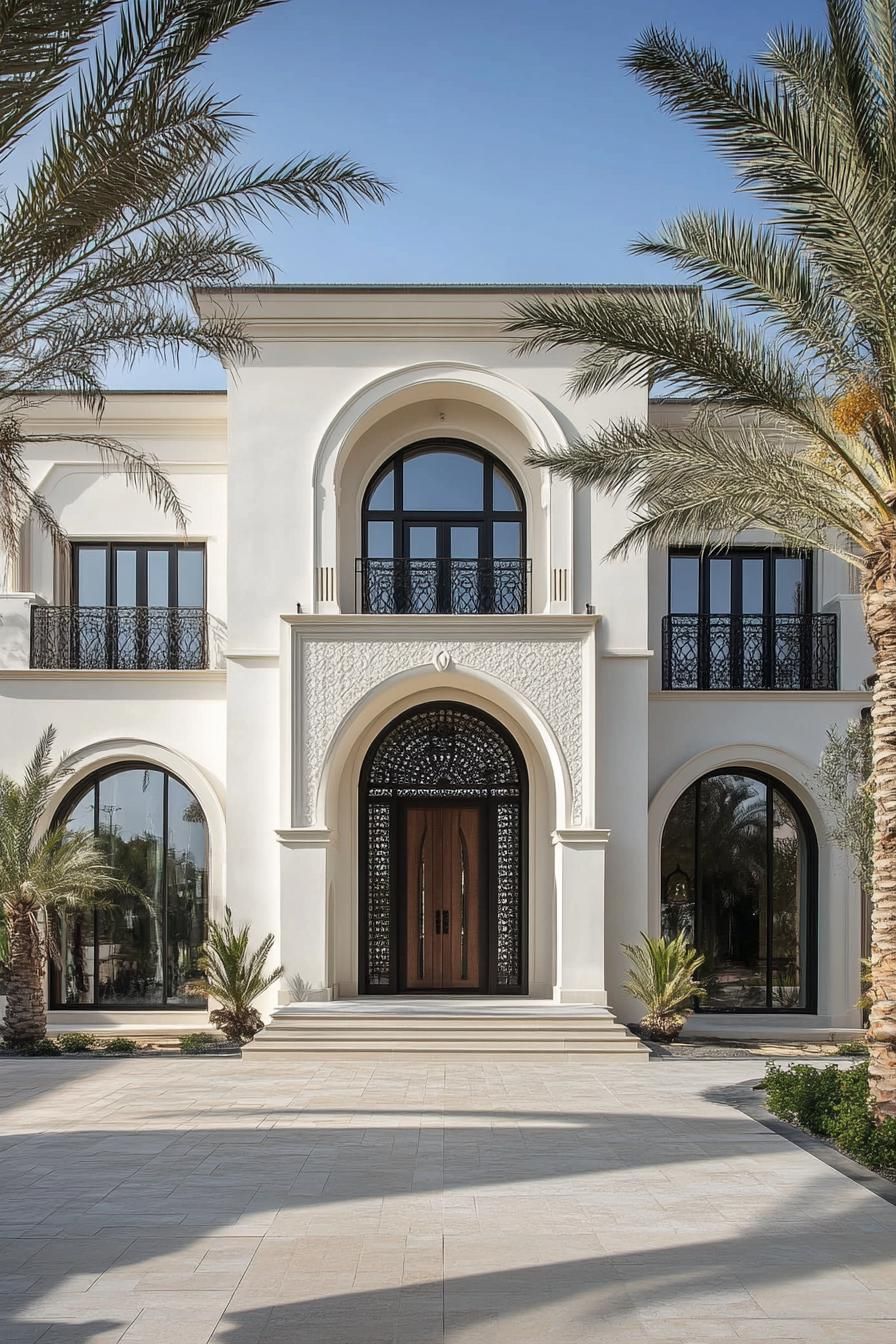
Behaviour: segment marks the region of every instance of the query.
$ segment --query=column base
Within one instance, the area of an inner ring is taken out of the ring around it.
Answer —
[[[607,996],[606,991],[599,989],[579,989],[575,990],[565,989],[559,986],[554,986],[552,996],[555,1003],[584,1004],[605,1007],[607,1006]]]
[[[299,1001],[290,989],[279,989],[278,994],[278,1006],[288,1006],[297,1002],[330,1002],[338,997],[335,986],[326,986],[313,990],[308,990]]]

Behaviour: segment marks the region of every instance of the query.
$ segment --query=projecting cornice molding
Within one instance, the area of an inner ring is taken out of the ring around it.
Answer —
[[[287,339],[311,335],[320,340],[370,336],[388,339],[390,332],[402,338],[439,335],[446,339],[490,336],[510,344],[506,328],[514,303],[535,293],[544,296],[632,289],[639,286],[533,285],[434,286],[281,286],[225,289],[205,288],[193,290],[194,307],[203,319],[237,314],[252,337],[268,340]]]

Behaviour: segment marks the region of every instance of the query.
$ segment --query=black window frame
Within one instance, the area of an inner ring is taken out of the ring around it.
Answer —
[[[728,615],[738,616],[742,614],[742,563],[744,559],[762,558],[764,562],[763,587],[763,615],[788,614],[775,612],[775,562],[779,559],[800,559],[803,563],[803,603],[800,614],[807,615],[812,614],[814,602],[814,552],[810,550],[792,549],[776,546],[739,545],[728,548],[707,550],[697,547],[669,547],[667,562],[667,593],[666,610],[668,615]],[[679,612],[672,606],[672,572],[673,560],[679,557],[697,559],[699,563],[698,584],[698,609],[696,613]],[[730,612],[726,613],[711,613],[709,595],[711,562],[714,558],[732,560]]]
[[[445,540],[450,538],[450,528],[459,526],[478,527],[480,536],[479,560],[494,559],[493,524],[503,522],[520,523],[519,556],[499,558],[524,559],[527,553],[526,509],[523,494],[511,471],[487,450],[465,440],[437,437],[414,442],[397,451],[375,473],[365,491],[362,507],[362,558],[410,559],[406,544],[408,527],[412,525],[433,526],[437,529],[438,544],[435,559],[450,559],[450,549],[443,549]],[[461,510],[405,510],[403,500],[404,485],[403,480],[404,465],[408,458],[436,450],[464,454],[481,462],[483,466],[483,504],[481,509]],[[370,557],[368,546],[368,527],[370,522],[391,522],[393,526],[392,554],[388,557]],[[496,468],[509,483],[520,505],[516,510],[494,509],[494,472]],[[390,471],[394,471],[393,508],[384,510],[370,508],[370,500],[381,482]]]
[[[166,552],[169,558],[168,571],[168,597],[167,608],[178,608],[178,573],[177,554],[190,551],[200,552],[202,556],[202,602],[200,608],[190,603],[190,609],[207,610],[207,553],[205,542],[159,542],[84,540],[71,541],[71,602],[74,607],[80,606],[78,557],[81,550],[105,550],[106,580],[106,607],[118,607],[116,554],[120,551],[133,551],[137,553],[136,576],[136,602],[128,605],[138,608],[147,607],[147,588],[148,556],[150,552]]]
[[[666,818],[661,839],[660,894],[661,908],[669,874],[665,874],[663,854],[666,827],[674,809],[689,790],[695,790],[693,836],[694,944],[698,952],[703,951],[701,947],[704,917],[704,902],[701,895],[703,865],[700,832],[700,786],[707,780],[727,776],[741,776],[761,783],[766,791],[766,876],[765,887],[766,943],[764,959],[766,1004],[740,1007],[703,1006],[700,1000],[694,1000],[693,1007],[696,1012],[724,1015],[748,1014],[772,1014],[777,1016],[817,1014],[818,986],[818,896],[819,874],[818,839],[807,809],[795,795],[778,777],[755,768],[730,765],[712,770],[696,779],[679,796]],[[773,1002],[773,863],[774,843],[773,814],[775,791],[780,794],[792,810],[801,829],[806,851],[805,936],[805,1005],[800,1007],[776,1007]]]
[[[82,1012],[97,1012],[107,1006],[110,1011],[147,1012],[206,1012],[208,1004],[205,998],[197,996],[188,1003],[168,1001],[170,992],[168,950],[169,925],[168,916],[168,881],[162,886],[164,903],[162,920],[164,981],[163,1002],[157,1003],[108,1002],[98,998],[100,943],[98,920],[101,912],[96,908],[83,912],[92,917],[94,929],[93,952],[93,1003],[66,1003],[61,997],[62,971],[49,958],[47,965],[47,1003],[50,1011]],[[103,780],[128,770],[151,770],[163,775],[163,804],[162,839],[166,865],[169,852],[169,783],[173,779],[199,802],[190,786],[173,772],[155,762],[143,760],[117,762],[94,772],[68,793],[53,817],[52,828],[65,825],[74,808],[85,798],[90,790],[94,790],[94,838],[100,834],[99,788]],[[211,839],[208,819],[203,808],[206,843],[206,896],[205,935],[211,918],[210,909]]]

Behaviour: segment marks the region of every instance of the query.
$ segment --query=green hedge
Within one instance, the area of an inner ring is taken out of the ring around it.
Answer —
[[[796,1124],[811,1133],[830,1140],[847,1154],[865,1165],[891,1174],[896,1172],[896,1118],[888,1118],[876,1125],[870,1110],[867,1063],[844,1070],[834,1065],[818,1069],[806,1063],[782,1069],[770,1064],[766,1073],[765,1086],[768,1109],[779,1118]]]

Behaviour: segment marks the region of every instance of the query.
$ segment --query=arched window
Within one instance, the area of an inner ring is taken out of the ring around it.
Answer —
[[[205,1001],[184,994],[186,984],[197,976],[197,957],[205,936],[207,915],[208,841],[206,820],[196,797],[176,777],[150,764],[127,764],[94,774],[64,805],[55,821],[70,830],[92,832],[99,840],[113,868],[134,890],[110,894],[104,908],[66,914],[57,921],[58,954],[51,972],[51,1004],[56,1007],[102,1007],[155,1008],[170,1005],[202,1007]]]
[[[704,1011],[815,1011],[816,975],[815,922],[818,851],[812,826],[801,804],[777,779],[754,771],[721,770],[702,777],[681,795],[666,821],[662,844],[662,932],[669,937],[682,931],[706,959],[701,974],[707,994],[698,1006]]]
[[[525,510],[517,483],[489,453],[463,441],[433,439],[402,449],[381,468],[368,487],[363,504],[363,555],[359,563],[361,609],[366,612],[429,614],[445,612],[460,614],[513,614],[528,609],[528,565],[526,559]]]

